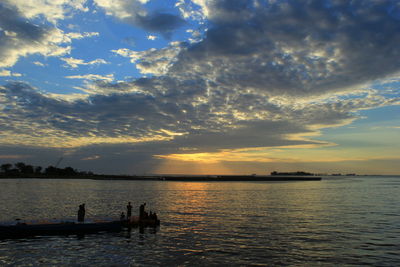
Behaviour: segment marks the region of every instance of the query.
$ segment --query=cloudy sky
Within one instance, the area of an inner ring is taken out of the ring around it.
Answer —
[[[366,0],[360,1],[332,0],[1,0],[0,9],[0,163],[23,161],[34,165],[53,166],[63,156],[60,167],[71,166],[80,170],[119,174],[185,173],[192,174],[266,174],[272,171],[309,171],[323,173],[400,174],[400,2],[392,0]]]

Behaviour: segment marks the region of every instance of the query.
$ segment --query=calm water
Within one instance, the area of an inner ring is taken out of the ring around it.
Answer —
[[[130,234],[126,232],[88,235],[80,239],[75,236],[65,237],[41,237],[30,239],[0,241],[0,266],[52,266],[56,265],[137,266],[146,265],[161,266],[214,266],[224,264],[231,266],[266,265],[328,266],[339,265],[354,265],[395,266],[400,264],[400,177],[355,177],[351,178],[327,178],[320,182],[191,182],[133,181],[55,180],[22,179],[0,180],[0,222],[10,222],[20,217],[27,221],[46,219],[75,220],[78,204],[86,202],[88,219],[116,218],[130,200],[136,208],[141,202],[147,202],[147,207],[158,212],[162,225],[156,232],[147,228],[142,234],[135,228]]]

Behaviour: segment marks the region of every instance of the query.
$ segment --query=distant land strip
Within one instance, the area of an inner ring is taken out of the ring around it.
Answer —
[[[248,175],[138,175],[114,175],[96,174],[90,171],[79,171],[71,167],[58,168],[58,164],[61,162],[62,158],[60,158],[55,166],[49,166],[46,168],[39,166],[33,166],[22,162],[18,162],[14,164],[6,163],[0,165],[0,179],[14,179],[12,178],[27,179],[33,178],[42,179],[82,179],[105,180],[146,180],[150,181],[154,180],[169,181],[317,181],[321,180],[321,177],[317,177],[312,173],[302,171],[292,172],[279,172],[275,171],[271,172],[271,175],[265,175],[257,176],[256,174]]]
[[[93,177],[93,179],[106,180],[151,180],[174,181],[319,181],[323,178],[312,176],[265,176],[243,175],[207,175],[205,176],[139,176],[115,177],[111,176],[99,177]]]
[[[1,175],[0,179],[68,179],[81,179],[104,180],[129,180],[136,181],[140,180],[155,181],[319,181],[323,178],[314,176],[265,176],[243,175],[217,175],[195,176],[171,176],[165,175],[147,176],[143,176],[115,175],[103,175],[95,174],[93,175],[85,175],[63,176],[55,176],[39,175],[15,175],[7,176]]]

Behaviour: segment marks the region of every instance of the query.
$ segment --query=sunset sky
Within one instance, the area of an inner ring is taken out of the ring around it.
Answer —
[[[392,0],[367,0],[359,1],[337,0],[51,0],[1,0],[0,9],[0,163],[19,162],[43,166],[54,165],[62,157],[60,167],[71,166],[77,169],[112,174],[268,174],[272,171],[307,171],[321,173],[400,174],[400,2]]]

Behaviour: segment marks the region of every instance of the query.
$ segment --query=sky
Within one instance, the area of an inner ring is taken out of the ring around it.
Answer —
[[[55,165],[62,157],[59,167],[71,166],[79,170],[108,174],[268,174],[273,171],[304,171],[322,173],[400,174],[400,2],[391,0],[158,0],[0,0],[0,163],[22,162],[43,166]]]

